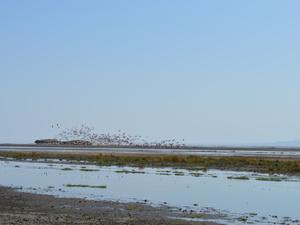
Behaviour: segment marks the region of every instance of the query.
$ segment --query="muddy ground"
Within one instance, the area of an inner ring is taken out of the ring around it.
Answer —
[[[189,222],[181,220],[170,219],[169,216],[182,216],[166,207],[156,208],[140,203],[122,203],[106,201],[94,201],[81,199],[63,198],[58,198],[51,196],[26,193],[19,192],[11,188],[4,187],[0,187],[0,225],[42,225],[48,225],[52,224],[57,225],[63,225],[68,224],[77,225],[90,225],[94,224],[103,225],[119,225],[121,224],[128,225],[193,225],[199,224],[211,225],[216,223],[204,222]]]

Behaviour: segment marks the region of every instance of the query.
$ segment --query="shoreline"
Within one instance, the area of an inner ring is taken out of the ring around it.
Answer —
[[[73,198],[60,198],[48,195],[35,194],[20,192],[13,188],[0,186],[0,225],[14,224],[37,225],[41,224],[48,225],[52,224],[59,225],[69,224],[88,225],[96,224],[103,225],[117,225],[121,224],[126,225],[198,225],[215,225],[218,223],[210,222],[195,222],[178,219],[180,217],[192,214],[188,213],[175,213],[166,207],[161,207],[157,208],[141,203],[124,203],[109,201],[97,201]],[[205,214],[198,215],[202,218],[205,218]]]

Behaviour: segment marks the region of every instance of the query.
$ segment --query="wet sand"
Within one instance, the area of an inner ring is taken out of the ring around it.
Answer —
[[[107,201],[94,201],[81,199],[67,198],[58,198],[51,196],[26,193],[19,192],[11,188],[4,187],[0,187],[0,224],[3,225],[24,225],[48,225],[52,224],[59,225],[69,224],[88,225],[97,224],[102,225],[118,225],[122,224],[127,225],[194,225],[198,224],[209,225],[216,224],[209,222],[190,222],[174,219],[169,219],[169,217],[178,216],[184,216],[184,214],[179,215],[166,208],[156,208],[140,203],[122,203]]]

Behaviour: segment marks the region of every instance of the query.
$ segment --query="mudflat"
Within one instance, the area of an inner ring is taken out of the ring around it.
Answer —
[[[107,201],[96,201],[71,198],[57,198],[52,196],[26,193],[16,191],[15,189],[4,187],[0,187],[0,224],[3,225],[19,224],[26,225],[47,225],[51,224],[60,225],[70,224],[87,225],[95,224],[104,225],[117,225],[121,224],[128,225],[194,225],[198,224],[209,225],[216,224],[211,222],[191,222],[169,218],[175,215],[166,208],[156,208],[145,204],[137,203],[123,203]]]

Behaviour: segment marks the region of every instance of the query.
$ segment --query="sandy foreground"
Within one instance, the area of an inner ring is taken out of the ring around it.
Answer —
[[[211,225],[216,224],[209,222],[189,222],[182,220],[171,219],[170,217],[178,215],[166,207],[164,208],[156,208],[140,203],[122,203],[107,201],[94,201],[81,199],[63,198],[57,198],[52,196],[24,193],[15,190],[11,188],[4,187],[0,187],[0,225],[17,225],[21,224],[28,225],[44,225],[53,224],[57,225],[70,224],[91,225],[89,224],[110,225],[115,225],[119,224],[130,225],[183,225],[202,224]]]

